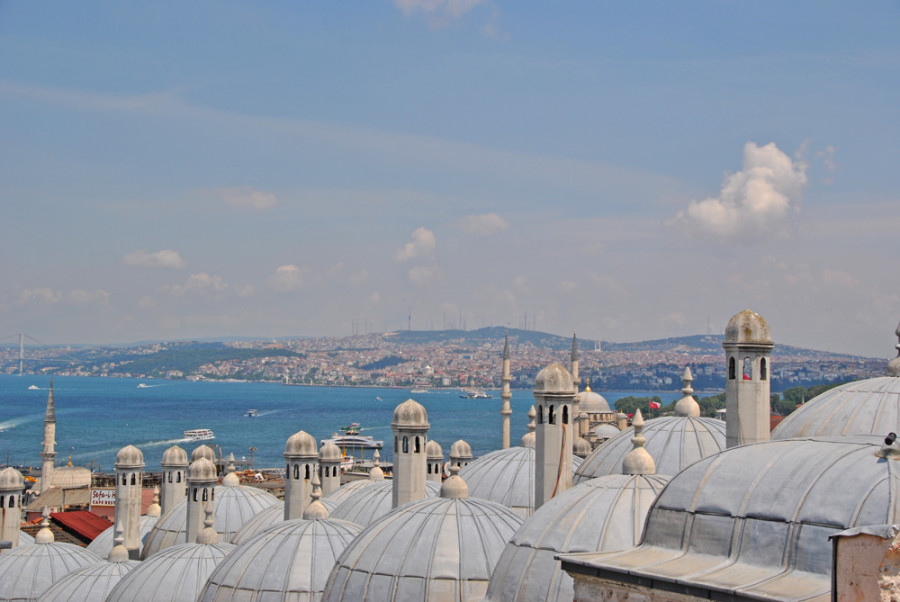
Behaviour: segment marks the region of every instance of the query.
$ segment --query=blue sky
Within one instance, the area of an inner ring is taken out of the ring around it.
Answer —
[[[366,2],[89,3],[80,5],[0,2],[0,322],[0,337],[20,331],[47,343],[91,343],[225,336],[339,335],[404,328],[411,307],[413,328],[494,325],[520,326],[526,312],[540,330],[622,341],[721,330],[729,317],[747,306],[767,317],[777,342],[883,357],[892,356],[900,310],[896,262],[900,221],[897,167],[900,4],[880,1],[853,6],[835,2],[543,3],[494,0],[374,0]]]

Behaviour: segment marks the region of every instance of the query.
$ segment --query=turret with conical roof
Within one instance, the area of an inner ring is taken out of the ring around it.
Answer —
[[[395,508],[408,502],[425,498],[426,494],[427,457],[425,449],[427,444],[427,433],[430,427],[424,406],[409,398],[395,409],[391,426],[394,434],[393,464],[394,468],[392,496],[392,507]]]
[[[14,468],[8,467],[0,471],[0,540],[10,542],[14,549],[19,543],[19,537],[22,509],[21,504],[24,487],[24,480],[22,474]]]
[[[51,379],[46,408],[44,422],[43,443],[41,457],[42,461],[41,476],[41,483],[40,490],[44,491],[50,488],[52,480],[52,476],[56,454],[55,447],[56,418],[54,397],[52,380]]]
[[[441,447],[435,440],[428,440],[426,447],[426,454],[428,465],[426,478],[430,481],[441,482],[442,477],[443,452]]]
[[[162,483],[160,501],[161,513],[165,513],[186,497],[186,472],[188,465],[188,458],[184,449],[174,444],[164,452],[160,465],[162,469]]]
[[[139,559],[141,546],[141,534],[140,523],[142,495],[142,471],[144,467],[143,453],[136,447],[131,444],[119,450],[117,454],[115,464],[116,486],[115,519],[115,528],[122,531],[124,539],[124,544],[131,559]]]
[[[312,489],[311,479],[317,470],[318,453],[316,439],[301,429],[287,440],[284,453],[286,464],[284,514],[284,520],[289,520],[302,518],[303,513],[310,500]]]
[[[727,325],[723,344],[726,354],[727,369],[726,392],[726,444],[729,448],[744,444],[770,440],[770,380],[771,366],[769,362],[769,355],[774,346],[766,320],[754,311],[746,309],[733,316]]]
[[[190,463],[188,474],[188,494],[186,510],[185,537],[186,543],[195,543],[203,525],[201,521],[207,505],[214,500],[217,477],[215,464],[205,457],[200,457]]]
[[[570,488],[572,480],[572,447],[571,438],[573,434],[571,408],[575,393],[574,380],[571,375],[562,365],[555,363],[546,367],[539,372],[535,380],[534,395],[537,408],[537,422],[535,434],[535,510],[556,495]]]
[[[502,401],[500,413],[502,428],[501,447],[505,449],[510,447],[510,419],[512,412],[510,403],[512,395],[510,387],[511,381],[510,360],[508,331],[505,338],[502,363],[502,387],[500,396]]]

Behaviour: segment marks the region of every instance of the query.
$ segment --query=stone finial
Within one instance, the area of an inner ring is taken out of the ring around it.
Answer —
[[[380,452],[376,449],[373,455],[373,461],[374,465],[369,472],[369,481],[384,481],[384,475],[383,471],[380,466]]]
[[[521,438],[521,447],[535,447],[536,411],[534,404],[532,405],[528,413],[529,421],[527,428],[528,432]]]
[[[464,480],[459,475],[460,467],[454,464],[450,469],[451,475],[441,484],[440,497],[444,498],[459,499],[469,498],[468,487]]]
[[[642,433],[644,422],[640,409],[639,408],[636,412],[632,422],[634,429],[634,435],[631,440],[634,446],[631,452],[627,454],[623,461],[623,474],[628,474],[632,475],[641,474],[655,474],[656,469],[654,460],[644,447],[646,440]]]
[[[115,531],[114,545],[107,557],[109,562],[125,562],[129,560],[129,553],[124,544],[124,535],[121,526],[118,526]]]
[[[692,395],[694,391],[691,386],[692,376],[689,366],[686,366],[682,377],[684,386],[682,392],[684,396],[675,404],[674,413],[676,417],[699,417],[701,413],[699,405]]]
[[[209,545],[218,543],[218,535],[214,528],[214,501],[211,497],[206,506],[204,512],[205,514],[204,527],[197,536],[196,543],[199,544],[209,544]]]
[[[324,519],[328,517],[328,510],[320,500],[321,496],[321,485],[317,471],[313,471],[311,502],[304,511],[302,518],[307,520]]]
[[[898,344],[895,346],[899,354],[892,360],[888,363],[887,370],[887,375],[894,377],[900,377],[900,324],[898,324],[895,334],[898,338]]]
[[[50,528],[50,511],[48,507],[44,507],[42,514],[43,518],[41,525],[42,527],[35,536],[35,544],[46,544],[53,543],[55,539],[53,533]]]
[[[227,461],[227,465],[226,470],[232,473],[236,471],[235,462],[235,458],[233,452],[229,454]]]
[[[160,488],[158,487],[154,487],[153,494],[153,501],[151,505],[147,507],[146,515],[151,517],[155,516],[158,517],[161,515],[160,496]]]

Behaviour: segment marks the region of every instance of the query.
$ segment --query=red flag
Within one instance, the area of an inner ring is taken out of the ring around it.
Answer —
[[[661,408],[661,404],[657,402],[651,401],[650,400],[649,405],[650,409],[659,409]]]
[[[743,380],[751,380],[750,376],[748,374],[744,374],[743,376]]]

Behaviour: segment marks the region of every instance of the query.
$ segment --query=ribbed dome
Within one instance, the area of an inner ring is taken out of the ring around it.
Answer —
[[[510,600],[539,602],[548,601],[570,601],[574,598],[573,579],[562,570],[554,555],[560,553],[622,550],[636,545],[640,538],[646,516],[652,504],[670,478],[657,475],[611,475],[587,481],[566,491],[547,502],[525,521],[506,546],[492,575],[486,599],[498,602]]]
[[[777,440],[808,436],[826,436],[872,434],[884,436],[891,432],[900,432],[900,378],[885,376],[848,383],[829,390],[813,398],[785,418],[773,431],[771,437]]]
[[[370,526],[357,537],[340,556],[328,580],[322,601],[346,600],[382,602],[414,600],[480,600],[485,593],[490,575],[505,544],[521,524],[521,518],[507,508],[489,501],[472,498],[432,498],[408,503]]]
[[[161,466],[167,467],[188,466],[188,460],[187,455],[184,449],[176,445],[167,448],[162,457]]]
[[[872,435],[826,439],[799,439],[767,442],[731,448],[693,464],[672,478],[651,509],[641,545],[624,552],[590,555],[577,559],[570,557],[565,561],[641,576],[652,581],[677,583],[679,588],[698,587],[735,593],[743,599],[784,599],[804,600],[818,596],[827,597],[831,589],[832,547],[829,536],[857,526],[895,524],[900,522],[900,461],[878,458],[881,439]]]
[[[13,467],[8,467],[0,470],[0,491],[11,492],[16,491],[20,491],[24,489],[24,479],[21,473]]]
[[[103,531],[92,541],[87,545],[86,549],[96,554],[102,558],[107,558],[114,545],[114,524]],[[140,541],[143,546],[160,516],[141,515],[140,520]]]
[[[535,395],[574,395],[575,391],[573,378],[570,372],[559,363],[553,363],[540,371],[536,377],[534,388]]]
[[[170,547],[145,560],[121,579],[108,595],[107,602],[153,602],[192,601],[196,600],[207,579],[216,567],[236,547],[229,543],[205,544],[190,543]]]
[[[132,560],[120,562],[103,562],[72,572],[56,582],[40,596],[39,602],[80,602],[103,601],[118,582],[129,572],[141,564],[137,561]]]
[[[354,495],[355,493],[363,488],[373,485],[379,481],[368,479],[358,479],[342,485],[337,489],[322,498],[321,501],[331,501],[336,507]]]
[[[464,459],[473,457],[471,445],[464,440],[460,439],[452,444],[450,450],[450,458],[462,458]]]
[[[580,411],[590,414],[611,412],[610,407],[606,399],[597,393],[587,388],[587,389],[575,395],[575,402],[579,404]]]
[[[52,472],[50,480],[52,486],[63,489],[90,487],[92,475],[88,468],[78,466],[66,465],[68,466],[55,467]]]
[[[144,461],[143,454],[140,449],[132,445],[129,445],[119,450],[116,456],[115,465],[116,468],[136,468],[144,466]]]
[[[665,417],[647,420],[642,432],[646,440],[645,448],[652,457],[656,465],[656,473],[671,476],[678,473],[685,467],[704,457],[714,454],[726,448],[725,437],[725,421],[710,418]],[[634,427],[629,427],[596,448],[576,471],[574,482],[579,483],[587,479],[613,474],[621,474],[623,458],[634,448],[631,440],[634,434]]]
[[[429,428],[427,412],[423,406],[412,399],[408,399],[396,407],[393,414],[392,429],[405,428]]]
[[[284,518],[284,504],[282,502],[278,504],[262,510],[241,526],[230,542],[239,546],[258,534],[272,527],[285,523]],[[328,499],[323,498],[318,501],[325,506],[329,514],[333,511],[337,504]]]
[[[733,344],[755,344],[772,345],[772,340],[768,324],[764,318],[752,310],[745,309],[734,316],[730,319],[726,327],[724,341],[724,345]]]
[[[615,426],[606,422],[606,424],[600,424],[592,430],[595,439],[603,441],[616,436],[622,432]]]
[[[342,459],[342,454],[340,448],[332,442],[327,442],[320,447],[318,454],[318,458],[320,462],[340,462]]]
[[[192,461],[188,470],[188,478],[192,481],[217,481],[217,470],[215,464],[204,457],[201,457],[196,460]]]
[[[284,454],[287,457],[298,457],[315,458],[318,456],[317,443],[314,437],[302,430],[289,437],[286,443]]]
[[[202,457],[207,459],[212,462],[215,463],[216,458],[214,450],[207,445],[203,444],[193,450],[191,457],[191,463]]]
[[[337,505],[329,514],[330,518],[345,520],[366,527],[392,511],[392,501],[393,481],[386,481],[374,482],[371,486],[362,488]],[[426,498],[432,498],[438,496],[440,492],[440,483],[433,481],[425,481]],[[323,501],[329,499],[324,497]]]
[[[215,486],[214,523],[220,542],[229,542],[245,522],[261,511],[269,507],[283,504],[276,497],[260,489],[247,486]],[[185,542],[187,500],[184,498],[158,520],[145,542],[142,553],[142,558],[149,558],[161,550]]]
[[[321,595],[331,570],[337,558],[361,531],[363,527],[344,521],[327,518],[319,520],[298,519],[284,522],[252,537],[232,552],[212,573],[198,600],[202,601],[271,599],[286,600],[317,600]]]
[[[486,499],[506,506],[524,518],[531,515],[534,509],[534,477],[535,449],[531,447],[511,447],[506,449],[496,450],[484,455],[461,469],[459,475],[468,483],[469,497]],[[573,467],[581,466],[581,458],[573,457]]]
[[[34,600],[54,583],[74,571],[103,562],[100,557],[76,545],[60,542],[54,542],[38,543],[20,545],[10,550],[5,550],[0,553],[0,600]]]
[[[433,440],[429,440],[426,445],[426,456],[428,460],[443,460],[443,451],[441,446],[437,442]]]

